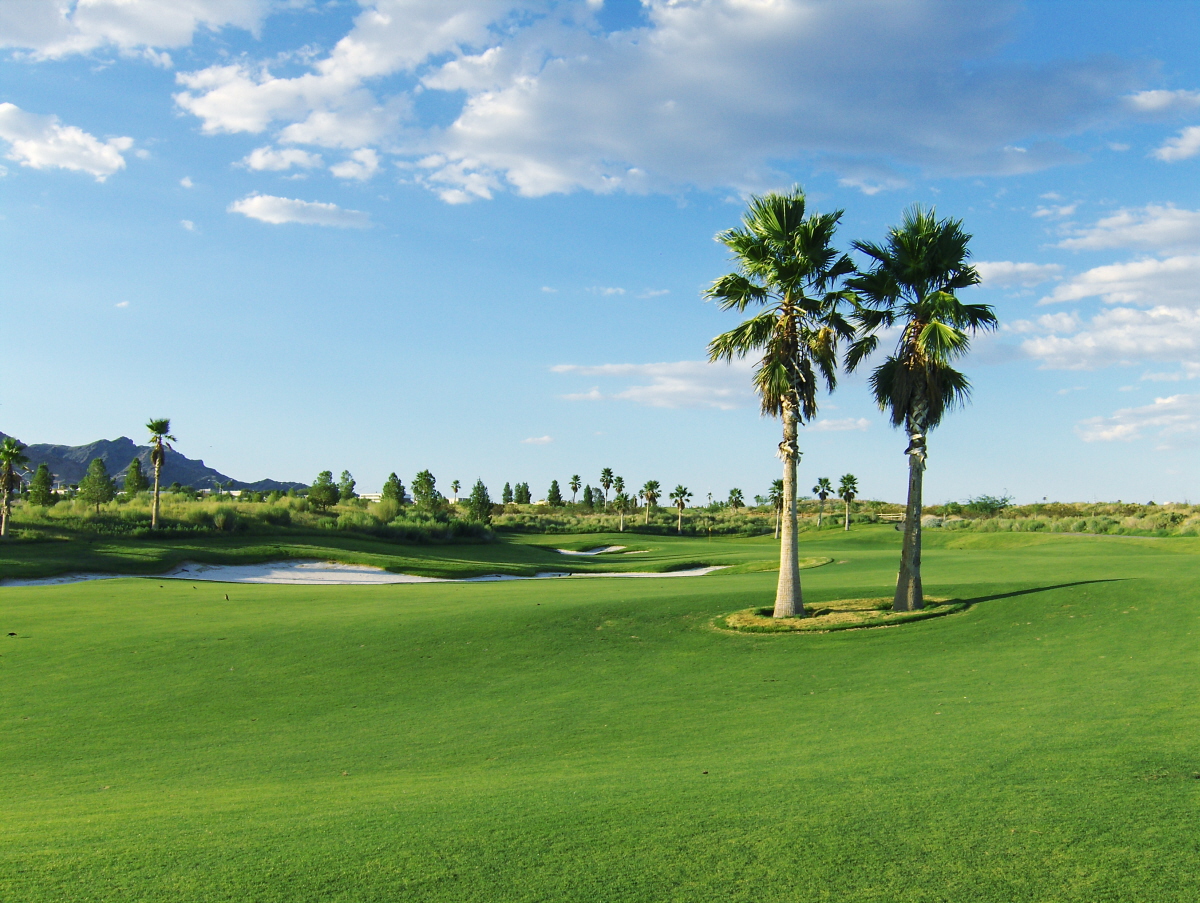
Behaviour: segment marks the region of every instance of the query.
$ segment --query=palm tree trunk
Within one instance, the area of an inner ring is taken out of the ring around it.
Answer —
[[[625,522],[625,511],[623,507],[620,511],[620,520],[619,531],[623,533]]]
[[[915,611],[923,608],[923,591],[921,575],[921,525],[923,478],[926,459],[926,442],[924,432],[919,426],[910,423],[908,432],[910,440],[906,453],[909,457],[909,482],[905,518],[905,528],[900,569],[893,605],[893,611]]]
[[[154,485],[152,511],[152,529],[157,529],[159,517],[160,504],[159,506],[160,488],[161,460],[156,459],[154,463]]]
[[[850,500],[845,498],[845,513],[844,528],[847,533],[850,529]]]
[[[645,507],[645,511],[644,522],[647,526],[649,524],[650,508],[649,502]]]
[[[3,491],[3,501],[0,507],[0,538],[6,537],[10,510],[10,495],[8,487],[6,485]]]
[[[824,499],[819,499],[818,526],[817,524],[819,530],[822,524],[823,518],[823,513]]]
[[[776,508],[775,513],[774,533],[774,537],[777,541],[779,539],[780,527],[780,512],[778,508]]]
[[[775,618],[805,616],[799,574],[796,505],[797,462],[798,456],[797,437],[798,425],[794,404],[789,399],[783,406],[784,437],[779,447],[783,463],[783,506],[781,524],[780,566],[776,600],[773,614]]]
[[[678,514],[677,531],[680,535],[682,532],[682,514],[683,508],[679,507]]]

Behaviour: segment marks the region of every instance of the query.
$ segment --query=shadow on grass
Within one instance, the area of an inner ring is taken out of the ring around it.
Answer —
[[[1122,582],[1132,578],[1106,578],[1104,579],[1085,580],[1047,586],[1037,587],[1009,592],[976,597],[968,599],[959,599],[954,601],[962,603],[969,607],[979,603],[1011,598],[1055,590],[1093,584],[1099,584],[1113,582]]]

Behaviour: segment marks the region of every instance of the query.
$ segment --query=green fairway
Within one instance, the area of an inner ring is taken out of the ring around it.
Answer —
[[[928,532],[924,565],[927,593],[973,603],[960,614],[889,628],[811,635],[738,635],[711,628],[714,617],[772,601],[772,538],[711,540],[621,535],[525,538],[482,546],[400,547],[345,538],[347,560],[439,575],[568,569],[555,549],[622,544],[647,555],[571,557],[569,570],[658,570],[704,564],[737,565],[707,577],[328,587],[209,584],[135,578],[62,586],[0,589],[0,768],[6,793],[0,817],[0,899],[16,901],[754,901],[1192,901],[1200,897],[1200,679],[1200,539]],[[803,535],[800,556],[833,562],[802,572],[807,602],[888,595],[895,580],[900,534],[887,527]],[[225,550],[258,561],[274,555],[261,546]]]

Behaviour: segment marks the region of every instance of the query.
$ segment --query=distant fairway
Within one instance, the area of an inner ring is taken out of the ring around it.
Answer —
[[[56,587],[0,588],[0,900],[23,901],[810,901],[1196,901],[1200,887],[1200,540],[1028,534],[928,534],[924,564],[928,594],[977,601],[964,613],[892,628],[817,635],[738,635],[711,630],[714,617],[772,600],[771,538],[706,540],[635,536],[533,537],[483,547],[433,546],[405,551],[437,574],[493,571],[506,562],[532,573],[556,556],[547,549],[620,543],[651,553],[624,557],[622,570],[734,563],[732,570],[698,578],[349,587],[192,584],[141,578]],[[835,561],[802,573],[808,602],[886,595],[895,579],[900,535],[887,527],[803,535],[800,555]],[[570,559],[570,569],[613,570],[617,555]]]

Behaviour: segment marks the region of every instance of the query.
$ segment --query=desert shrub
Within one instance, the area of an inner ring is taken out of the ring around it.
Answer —
[[[288,507],[274,505],[263,510],[260,515],[265,522],[273,526],[289,526],[292,522],[292,514]]]
[[[245,527],[244,523],[240,517],[237,509],[233,506],[221,505],[212,513],[212,522],[215,529],[222,532],[234,532]]]

